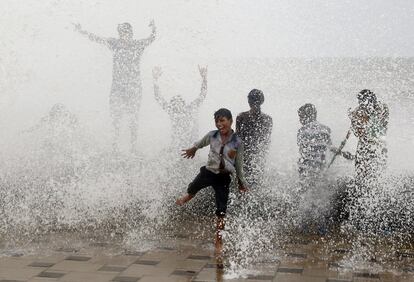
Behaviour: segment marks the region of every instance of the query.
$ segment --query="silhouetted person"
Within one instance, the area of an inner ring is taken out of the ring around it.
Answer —
[[[117,150],[118,141],[120,130],[120,125],[123,115],[129,115],[131,134],[131,150],[135,152],[137,143],[138,115],[142,97],[142,88],[140,70],[141,57],[145,48],[155,40],[156,28],[152,20],[149,25],[152,29],[151,35],[147,38],[137,40],[133,39],[133,31],[132,26],[128,23],[123,23],[118,25],[119,38],[104,38],[83,30],[79,24],[76,25],[76,30],[85,35],[92,41],[105,45],[113,52],[113,61],[112,84],[110,98],[110,110],[115,134],[114,149]]]
[[[170,101],[168,102],[161,96],[158,83],[158,80],[162,73],[160,68],[153,68],[154,88],[154,93],[156,101],[161,105],[162,109],[166,111],[169,116],[172,126],[172,140],[173,148],[178,148],[179,149],[189,146],[188,141],[192,142],[196,139],[198,134],[197,113],[200,106],[206,97],[207,89],[207,67],[199,67],[199,70],[202,80],[201,90],[199,96],[193,101],[187,104],[183,98],[179,95],[172,97]]]
[[[359,106],[349,114],[351,120],[352,130],[355,135],[358,139],[358,143],[355,157],[356,179],[357,185],[368,186],[377,184],[378,178],[385,172],[387,159],[387,149],[385,139],[388,127],[389,114],[389,110],[387,105],[378,101],[375,94],[368,89],[364,89],[357,95]]]
[[[306,179],[310,180],[319,177],[326,164],[326,155],[332,143],[331,140],[331,132],[330,128],[322,124],[317,121],[317,112],[316,107],[312,104],[309,103],[302,106],[298,109],[298,114],[300,122],[303,126],[298,130],[297,137],[297,142],[299,149],[300,157],[298,163],[298,168],[301,179]]]
[[[264,102],[264,96],[262,90],[252,89],[248,95],[248,102],[250,107],[250,111],[243,112],[238,115],[236,121],[236,132],[243,142],[244,148],[244,169],[248,178],[247,180],[251,186],[261,184],[266,158],[270,145],[273,122],[271,117],[261,112],[261,106]]]
[[[64,104],[58,103],[52,106],[47,115],[41,118],[39,123],[25,132],[33,132],[39,130],[45,131],[44,134],[53,136],[57,136],[61,132],[72,132],[78,129],[79,126],[77,117],[68,110]]]
[[[300,122],[303,126],[298,130],[297,137],[297,142],[299,149],[300,157],[298,161],[298,168],[300,179],[300,194],[298,195],[300,200],[300,205],[296,207],[302,220],[301,225],[303,232],[317,232],[321,235],[326,234],[326,218],[329,214],[330,204],[331,199],[324,189],[322,173],[326,165],[326,155],[331,145],[331,132],[330,128],[322,124],[317,121],[317,112],[316,107],[312,104],[308,103],[298,108],[298,114]],[[315,229],[311,227],[315,225]]]
[[[65,105],[59,103],[52,106],[47,115],[41,118],[37,124],[25,132],[31,134],[32,141],[35,145],[38,140],[38,147],[36,147],[37,152],[41,154],[37,166],[42,169],[42,172],[61,181],[70,179],[75,176],[75,171],[76,167],[75,160],[75,156],[80,154],[81,146],[81,137],[79,123],[77,117],[67,109]]]

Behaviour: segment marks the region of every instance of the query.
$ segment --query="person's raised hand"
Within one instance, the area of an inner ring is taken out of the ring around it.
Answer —
[[[183,149],[182,152],[184,152],[180,155],[184,157],[183,158],[189,159],[193,159],[197,150],[197,148],[195,147],[194,147],[187,149]]]
[[[207,66],[205,67],[201,67],[199,64],[198,67],[201,77],[205,79],[207,76]]]

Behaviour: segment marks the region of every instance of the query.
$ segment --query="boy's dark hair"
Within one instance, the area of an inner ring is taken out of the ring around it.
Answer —
[[[216,120],[220,118],[220,117],[224,117],[228,119],[231,119],[232,121],[232,116],[231,111],[225,108],[222,108],[218,110],[214,113],[214,119]]]

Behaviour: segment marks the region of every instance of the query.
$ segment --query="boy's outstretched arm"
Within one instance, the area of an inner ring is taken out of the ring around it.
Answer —
[[[199,141],[194,144],[194,146],[188,149],[183,149],[182,152],[184,153],[180,154],[185,158],[189,159],[190,158],[194,158],[196,151],[199,149],[209,145],[210,143],[210,133],[208,133]]]
[[[145,38],[138,41],[144,45],[142,46],[146,47],[152,43],[156,38],[156,28],[154,20],[151,20],[149,24],[149,27],[151,27],[151,31],[152,29],[150,36],[147,38]]]
[[[159,77],[162,75],[162,71],[160,67],[154,67],[152,72],[153,76],[154,84],[154,94],[156,101],[160,104],[164,111],[168,109],[168,104],[166,100],[161,96],[159,88],[158,81]]]
[[[92,41],[102,44],[108,45],[109,43],[109,39],[101,37],[98,36],[94,34],[82,29],[80,24],[78,23],[79,24],[74,24],[75,28],[75,30],[81,34],[86,36]]]
[[[194,107],[198,108],[202,103],[205,100],[207,92],[207,65],[206,67],[202,67],[198,66],[200,74],[202,78],[202,83],[200,93],[196,100],[193,101],[190,105],[191,108],[195,108]]]

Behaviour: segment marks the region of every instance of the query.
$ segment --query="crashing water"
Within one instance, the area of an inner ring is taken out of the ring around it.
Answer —
[[[214,200],[210,190],[202,191],[184,208],[175,207],[174,201],[186,188],[206,160],[206,149],[194,160],[181,160],[179,149],[169,147],[170,130],[168,117],[154,101],[150,73],[153,66],[161,63],[154,51],[144,55],[142,67],[144,90],[144,99],[139,121],[138,154],[128,154],[126,137],[120,155],[112,155],[111,138],[106,98],[109,93],[111,62],[109,53],[88,45],[65,26],[64,34],[72,40],[69,46],[76,50],[88,49],[75,60],[83,67],[96,71],[90,76],[69,63],[69,58],[59,59],[62,64],[68,63],[72,72],[55,74],[49,69],[42,71],[33,59],[24,58],[15,62],[15,55],[8,52],[2,66],[1,90],[8,95],[2,96],[2,141],[0,151],[0,253],[8,255],[10,250],[28,252],[35,243],[71,241],[75,245],[87,240],[111,242],[121,250],[126,248],[142,250],[184,238],[202,242],[209,248],[214,234]],[[414,104],[414,59],[407,58],[233,59],[208,58],[209,69],[207,98],[199,112],[200,136],[214,127],[212,112],[221,107],[229,107],[234,114],[247,110],[247,93],[253,88],[263,89],[265,96],[263,111],[273,117],[274,124],[271,147],[262,187],[254,187],[248,195],[239,195],[233,186],[224,239],[224,249],[230,277],[255,263],[277,260],[283,254],[282,247],[296,240],[322,240],[317,236],[302,236],[299,231],[301,222],[311,208],[315,217],[333,209],[332,203],[337,191],[353,178],[353,163],[338,159],[316,193],[300,201],[296,161],[298,157],[296,134],[299,124],[296,110],[304,103],[312,101],[317,107],[320,120],[331,127],[334,144],[339,144],[349,126],[347,109],[356,105],[355,93],[364,88],[371,88],[390,108],[390,127],[387,138],[389,153],[389,168],[382,185],[359,199],[362,213],[353,214],[322,241],[324,254],[344,245],[351,250],[340,263],[356,268],[369,264],[379,267],[394,267],[394,252],[412,248],[414,167],[409,156],[414,155],[414,115],[410,110]],[[184,59],[179,62],[165,63],[167,78],[161,88],[168,98],[182,92],[188,101],[198,96],[199,82],[195,60]],[[80,122],[76,128],[59,125],[55,129],[33,128],[56,102],[64,102]],[[52,93],[60,88],[56,78],[67,88],[73,84],[74,94],[64,89],[57,99]],[[75,55],[65,54],[61,45],[54,52],[68,58]],[[356,141],[352,138],[346,148],[355,152]],[[33,32],[34,41],[48,41],[40,31],[39,39]],[[19,106],[33,105],[23,113],[17,113]],[[33,88],[38,96],[29,98]],[[32,103],[37,98],[44,103]]]

